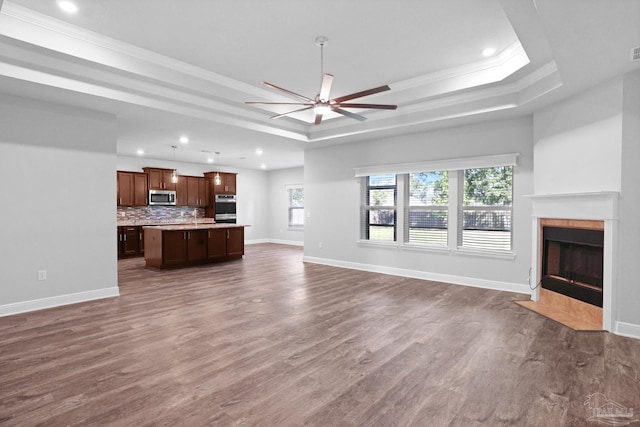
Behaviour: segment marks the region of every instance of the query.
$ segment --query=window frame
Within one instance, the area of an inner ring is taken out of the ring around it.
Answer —
[[[435,204],[411,206],[411,175],[421,173],[443,173],[447,174],[447,181],[450,171],[442,170],[440,171],[430,171],[412,172],[403,174],[405,183],[404,206],[404,227],[403,225],[404,244],[419,247],[426,247],[444,249],[449,247],[450,199],[449,191],[447,191],[447,203],[443,205],[433,205]],[[447,225],[445,229],[445,241],[443,244],[439,243],[419,242],[410,240],[411,230],[410,216],[412,211],[427,212],[442,211],[446,213],[446,219]]]
[[[286,185],[287,194],[288,216],[288,228],[295,230],[300,230],[304,229],[304,186],[300,185]],[[303,190],[303,206],[292,206],[292,192],[296,190]],[[293,224],[292,222],[293,212],[296,210],[302,210],[302,224]]]
[[[457,236],[456,243],[458,251],[485,253],[508,254],[513,253],[513,215],[514,187],[513,183],[514,179],[514,166],[492,166],[494,167],[470,168],[458,171],[459,181],[459,186],[457,209]],[[500,167],[507,167],[511,168],[511,182],[510,194],[511,205],[465,205],[464,200],[466,180],[465,171],[472,169],[490,169]],[[474,245],[464,245],[464,219],[465,211],[509,211],[509,248],[499,248],[481,247]]]
[[[399,175],[395,174],[381,174],[362,177],[362,182],[361,184],[363,189],[361,202],[360,241],[369,242],[376,244],[395,244],[399,241],[397,237],[398,231],[398,193]],[[371,225],[369,212],[373,210],[384,211],[393,210],[393,225],[379,224],[373,224],[374,226],[389,227],[393,227],[393,240],[370,240],[370,229]],[[393,190],[393,201],[394,205],[369,205],[371,189],[378,190]],[[394,175],[395,184],[375,185],[373,186],[369,185],[370,177],[375,176],[383,176],[386,175]]]

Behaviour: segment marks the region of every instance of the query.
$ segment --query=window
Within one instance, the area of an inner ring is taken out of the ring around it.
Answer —
[[[407,195],[405,199],[407,203],[405,210],[405,242],[414,243],[447,246],[448,223],[449,185],[448,174],[445,170],[440,172],[427,172],[409,173],[408,178]]]
[[[458,243],[460,247],[488,250],[511,250],[511,228],[513,191],[512,184],[513,170],[512,166],[464,169],[464,188],[460,197],[462,201],[459,206]]]
[[[392,174],[365,177],[365,181],[362,204],[361,238],[366,240],[377,241],[396,241],[396,211],[397,189],[396,176]]]
[[[513,183],[514,168],[517,164],[517,153],[435,160],[408,163],[358,167],[354,169],[355,177],[361,178],[360,239],[366,244],[388,243],[380,246],[393,246],[409,251],[429,251],[476,255],[508,259],[516,256],[512,251]]]
[[[290,188],[286,191],[288,191],[289,206],[288,211],[288,223],[289,227],[304,227],[304,189],[301,187],[296,187],[294,188]]]

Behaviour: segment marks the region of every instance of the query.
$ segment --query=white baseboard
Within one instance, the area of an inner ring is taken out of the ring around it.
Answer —
[[[637,339],[640,339],[640,325],[633,324],[624,322],[616,321],[615,323],[615,327],[614,334]]]
[[[119,296],[119,288],[117,287],[106,288],[51,297],[8,304],[4,305],[0,305],[0,317],[33,311],[94,300]]]
[[[245,240],[245,245],[249,245],[265,243],[269,243],[271,242],[270,239],[253,239],[249,240]]]
[[[287,245],[300,246],[304,246],[304,242],[302,241],[281,240],[279,239],[270,239],[269,242],[271,243]]]
[[[304,246],[304,242],[300,241],[295,241],[275,239],[255,239],[251,240],[246,240],[245,243],[247,245],[257,244],[264,243],[270,243],[287,245],[300,246]]]
[[[302,261],[313,263],[365,271],[392,275],[447,283],[495,290],[512,292],[530,295],[531,291],[528,285],[508,282],[504,282],[460,276],[442,274],[391,267],[342,261],[330,259],[311,257],[305,256]]]

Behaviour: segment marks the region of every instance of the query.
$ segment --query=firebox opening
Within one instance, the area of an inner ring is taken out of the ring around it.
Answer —
[[[604,232],[600,230],[556,227],[543,227],[542,287],[602,308],[603,299],[602,292],[603,286]]]

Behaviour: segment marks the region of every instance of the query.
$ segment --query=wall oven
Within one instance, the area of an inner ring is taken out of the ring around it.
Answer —
[[[215,203],[215,223],[236,223],[236,195],[215,195],[214,201]]]
[[[162,205],[167,206],[176,205],[176,191],[170,190],[149,190],[148,205]]]

